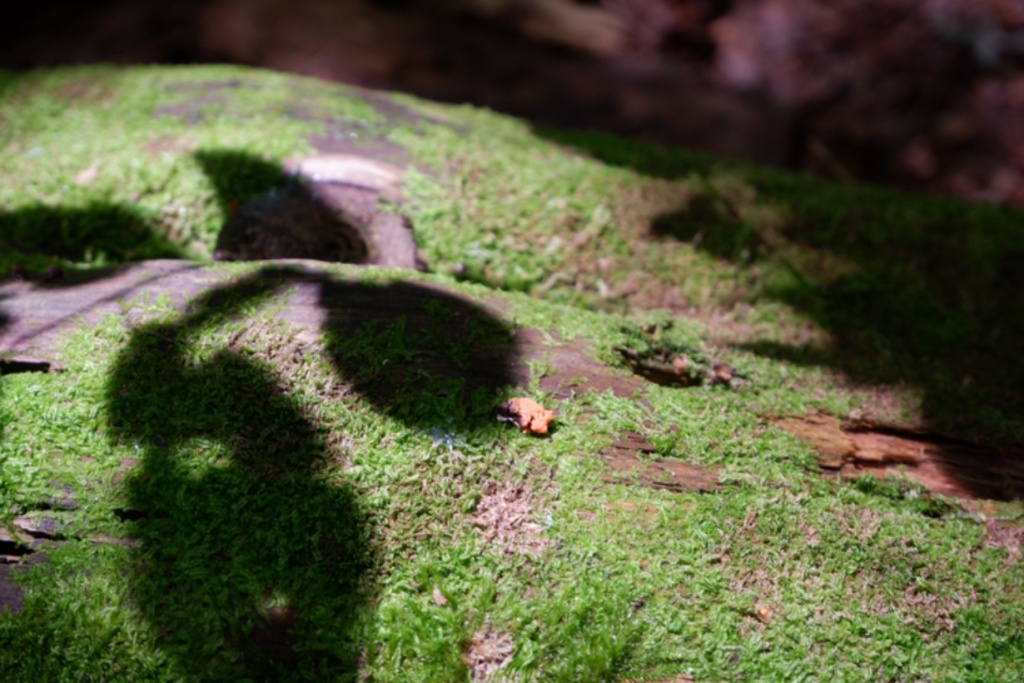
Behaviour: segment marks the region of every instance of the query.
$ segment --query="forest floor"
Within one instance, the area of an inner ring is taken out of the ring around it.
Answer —
[[[556,130],[488,112],[237,67],[95,68],[0,74],[0,268],[0,464],[0,670],[19,680],[739,680],[833,676],[861,680],[1018,680],[1024,658],[1021,564],[1022,306],[1020,213],[1014,209],[849,185],[597,133]],[[546,434],[524,432],[496,419],[496,406],[523,396],[556,413]],[[402,238],[411,234],[416,253],[404,269],[370,266]]]

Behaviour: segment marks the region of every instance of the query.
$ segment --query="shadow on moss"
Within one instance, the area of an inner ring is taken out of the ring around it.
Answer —
[[[361,601],[365,573],[372,561],[368,527],[350,487],[329,485],[318,475],[325,465],[326,449],[321,436],[296,403],[281,393],[276,378],[238,352],[223,348],[201,363],[191,362],[189,337],[216,323],[215,311],[230,315],[231,307],[211,305],[207,296],[190,314],[175,322],[140,326],[119,358],[109,386],[110,421],[118,438],[137,444],[142,453],[140,468],[127,482],[127,504],[142,517],[134,532],[140,543],[133,574],[135,600],[184,674],[209,679],[277,680],[289,672],[351,679],[359,652],[352,625]],[[195,464],[204,447],[201,442],[230,448],[230,461],[205,467]],[[236,305],[273,292],[273,288],[231,287]]]
[[[154,258],[181,258],[184,254],[180,247],[158,236],[157,227],[141,213],[130,208],[105,202],[93,202],[81,207],[65,207],[31,206],[8,212],[0,212],[0,252],[5,254],[0,260],[9,269],[16,259],[60,259],[75,262],[96,262],[102,264]]]
[[[580,150],[607,164],[630,168],[654,178],[692,178],[697,188],[684,208],[656,217],[650,229],[656,238],[685,241],[738,267],[757,266],[760,273],[776,273],[755,295],[780,301],[810,315],[836,342],[826,350],[769,342],[756,342],[745,347],[765,357],[836,369],[863,386],[896,385],[915,389],[922,395],[922,416],[928,428],[997,444],[1024,440],[1024,362],[1020,342],[1024,332],[1024,221],[1019,211],[937,198],[916,197],[882,189],[844,186],[596,134],[539,130],[540,135]],[[776,219],[743,218],[744,208],[769,207]]]
[[[280,374],[230,344],[197,358],[196,337],[292,287],[310,296],[320,324],[328,366],[374,408],[421,430],[479,421],[496,428],[490,411],[498,391],[513,381],[515,346],[511,330],[477,306],[438,289],[409,283],[357,284],[298,269],[271,267],[201,294],[181,317],[138,325],[117,359],[107,387],[107,413],[113,439],[136,446],[140,460],[124,484],[125,508],[121,513],[137,543],[131,567],[132,599],[183,677],[210,680],[355,680],[362,652],[361,627],[374,587],[373,523],[354,488],[343,481],[324,429],[299,401],[282,390]],[[181,255],[142,214],[130,208],[99,202],[83,207],[30,207],[0,215],[0,246],[14,264],[25,258],[33,271],[54,260],[107,263]],[[245,154],[213,152],[200,157],[222,204],[263,194],[291,181],[280,168]],[[46,283],[72,292],[78,283],[110,276],[110,269],[85,269]],[[16,323],[0,310],[0,324]]]
[[[280,165],[268,162],[249,153],[227,149],[205,149],[194,152],[194,157],[212,183],[219,202],[225,208],[234,203],[241,203],[281,188],[295,181]]]
[[[316,272],[270,267],[200,295],[180,318],[138,326],[117,361],[107,388],[109,419],[115,439],[138,446],[142,461],[124,485],[139,541],[132,576],[134,599],[185,676],[221,680],[355,680],[362,648],[360,624],[373,592],[373,523],[352,486],[338,482],[338,462],[324,438],[327,432],[298,400],[282,388],[282,378],[242,350],[227,345],[197,356],[196,335],[224,324],[252,305],[269,301],[288,287],[294,297],[313,297],[322,312],[326,354],[341,382],[349,384],[377,409],[420,429],[437,424],[441,411],[455,412],[459,422],[493,421],[488,409],[494,393],[510,382],[514,351],[509,330],[478,308],[443,292],[403,282],[379,285],[338,282]]]

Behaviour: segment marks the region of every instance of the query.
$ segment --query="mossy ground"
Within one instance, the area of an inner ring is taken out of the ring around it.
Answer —
[[[0,387],[0,512],[57,518],[61,541],[18,577],[25,608],[0,615],[0,668],[17,680],[466,680],[468,650],[484,648],[485,623],[512,640],[512,655],[502,674],[525,680],[695,679],[1020,680],[1024,658],[1024,580],[1018,554],[989,542],[973,510],[898,480],[824,480],[808,447],[771,426],[768,416],[825,409],[841,415],[856,410],[992,442],[1023,442],[1018,345],[1024,310],[1016,258],[1024,254],[1020,215],[1003,209],[847,187],[590,134],[546,131],[475,109],[443,107],[396,96],[397,107],[374,106],[340,86],[235,68],[60,71],[0,77],[0,266],[79,269],[160,255],[208,260],[229,207],[285,182],[276,165],[285,157],[311,153],[310,134],[388,140],[410,155],[406,205],[429,275],[325,265],[325,273],[367,285],[436,283],[501,311],[496,328],[534,327],[550,332],[553,345],[576,338],[608,364],[619,364],[613,347],[653,344],[736,366],[752,379],[736,389],[647,387],[635,398],[585,392],[554,406],[537,384],[548,368],[535,362],[529,394],[561,412],[550,438],[531,438],[494,422],[491,407],[512,389],[471,393],[463,381],[392,371],[434,353],[460,366],[470,351],[454,343],[405,335],[402,319],[309,343],[272,317],[286,289],[240,287],[260,265],[216,266],[235,279],[181,313],[164,301],[128,300],[124,314],[68,335],[60,373],[4,375]],[[677,493],[607,482],[598,451],[624,431],[642,432],[660,456],[720,468],[717,494]],[[530,551],[493,542],[474,511],[497,484],[528,492]],[[428,312],[450,327],[450,304],[439,300]],[[64,486],[78,507],[52,508]],[[1011,519],[1019,505],[986,508]]]

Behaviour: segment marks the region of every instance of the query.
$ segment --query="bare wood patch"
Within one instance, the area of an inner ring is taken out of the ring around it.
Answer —
[[[904,427],[873,423],[866,421],[843,421],[830,415],[819,414],[806,416],[791,416],[773,420],[777,426],[812,445],[819,453],[818,464],[824,470],[847,475],[869,473],[882,477],[898,470],[935,493],[963,499],[982,498],[1009,500],[1024,498],[1024,447],[996,448]]]
[[[125,301],[166,299],[178,310],[187,310],[187,303],[219,287],[229,287],[236,279],[225,269],[176,260],[152,260],[104,270],[70,273],[58,287],[19,281],[0,284],[0,319],[7,321],[0,329],[0,351],[9,357],[52,358],[59,362],[60,345],[66,335],[84,325],[94,325],[107,315],[122,315],[130,326],[145,317],[144,311],[126,306]],[[297,260],[267,261],[268,279],[279,279],[287,304],[274,316],[296,327],[296,336],[306,343],[318,339],[325,325],[343,322],[355,327],[362,323],[407,318],[410,335],[436,324],[424,310],[424,302],[435,298],[455,302],[469,313],[485,307],[436,284],[419,283],[380,287],[360,286],[355,279],[324,274],[321,263]],[[488,374],[488,365],[501,367],[493,373],[509,383],[524,386],[530,382],[529,361],[537,359],[555,370],[540,380],[540,388],[560,401],[585,392],[613,391],[619,397],[633,397],[644,385],[643,380],[620,369],[611,368],[592,357],[582,341],[556,342],[537,329],[515,328],[514,338],[489,350],[480,349],[481,361],[474,374]],[[500,310],[500,299],[489,304]]]
[[[564,400],[583,393],[603,393],[611,390],[616,397],[631,398],[645,387],[643,381],[623,371],[608,366],[592,357],[583,340],[562,341],[556,338],[552,345],[552,335],[540,330],[529,328],[518,328],[515,333],[516,339],[525,356],[543,361],[552,370],[539,379],[540,390],[551,394],[555,399]]]
[[[680,492],[688,491],[707,492],[720,490],[716,472],[677,460],[664,458],[648,458],[655,450],[655,446],[645,440],[643,436],[634,432],[624,432],[617,440],[599,452],[611,471],[605,480],[614,483],[628,483]]]

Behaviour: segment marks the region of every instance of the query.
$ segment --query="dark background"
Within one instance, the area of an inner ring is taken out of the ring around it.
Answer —
[[[228,62],[260,66],[376,88],[404,91],[443,101],[472,103],[555,125],[598,129],[811,172],[834,179],[864,181],[976,200],[1024,206],[1024,4],[1018,0],[481,0],[47,0],[25,4],[0,19],[0,67],[20,69],[51,65],[111,62],[118,64]]]

